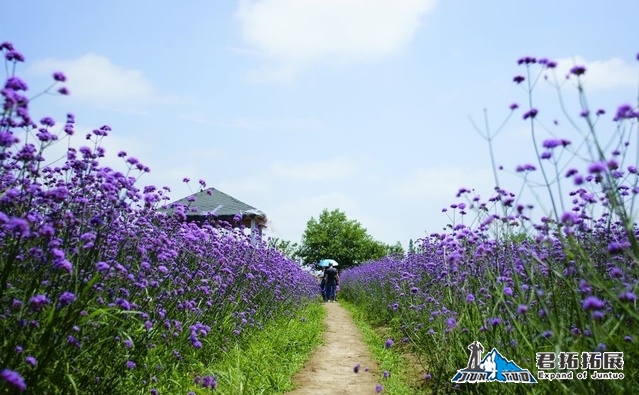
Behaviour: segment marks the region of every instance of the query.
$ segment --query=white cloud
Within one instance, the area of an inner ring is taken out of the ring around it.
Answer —
[[[372,59],[386,56],[404,47],[413,37],[420,26],[422,17],[435,6],[437,0],[240,0],[237,13],[245,40],[265,56],[267,60],[276,62],[261,72],[263,77],[281,81],[289,78],[313,62],[326,61],[337,64],[345,62]]]
[[[279,163],[272,164],[270,168],[273,173],[280,177],[288,179],[308,181],[323,181],[349,178],[357,172],[357,165],[350,160],[342,159],[329,159],[329,160],[307,164],[299,165],[295,165]]]
[[[37,61],[31,66],[31,71],[35,73],[51,73],[57,71],[63,72],[67,77],[67,81],[63,84],[68,87],[71,93],[70,98],[102,105],[116,106],[120,109],[133,107],[139,111],[139,106],[157,101],[158,95],[151,83],[147,80],[141,71],[133,69],[125,69],[111,62],[107,57],[93,53],[88,53],[77,58],[60,60],[50,58]]]
[[[575,66],[585,66],[586,72],[582,77],[586,88],[595,89],[636,88],[639,78],[639,65],[635,62],[629,63],[619,58],[613,58],[606,60],[595,60],[591,61],[587,60],[581,56],[573,56],[575,57],[557,59],[558,66],[556,70],[558,79],[570,74],[570,69]]]
[[[299,241],[299,239],[306,228],[307,221],[312,217],[317,219],[324,209],[332,210],[339,209],[345,213],[349,219],[353,219],[350,214],[356,211],[358,206],[356,201],[351,197],[339,192],[330,192],[330,193],[308,196],[298,199],[284,202],[276,207],[263,207],[267,214],[271,222],[269,223],[267,232],[271,236],[293,241]]]
[[[189,121],[208,125],[232,128],[258,132],[265,131],[287,132],[289,131],[298,132],[302,131],[315,130],[322,126],[322,122],[318,119],[309,117],[293,118],[254,119],[248,118],[240,118],[224,121],[211,120],[200,114],[190,114],[182,116],[182,118]]]
[[[492,173],[489,169],[468,169],[448,167],[419,169],[409,177],[399,181],[390,187],[389,193],[390,197],[409,200],[438,200],[445,199],[449,204],[453,200],[459,188],[463,187],[477,190],[478,192],[488,193],[492,192],[494,184]]]

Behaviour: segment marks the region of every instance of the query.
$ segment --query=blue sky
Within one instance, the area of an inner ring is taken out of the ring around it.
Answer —
[[[388,243],[407,242],[441,230],[448,220],[441,208],[460,201],[455,195],[459,187],[473,188],[486,199],[494,185],[486,141],[474,130],[469,118],[483,125],[484,108],[494,128],[507,116],[514,101],[521,105],[494,143],[498,163],[511,172],[517,164],[536,162],[529,132],[521,116],[527,108],[524,91],[511,80],[525,71],[515,61],[525,55],[555,59],[568,68],[577,63],[587,67],[586,84],[593,107],[604,107],[612,115],[618,104],[638,102],[639,2],[632,0],[575,0],[526,2],[501,0],[354,0],[122,1],[39,1],[5,0],[0,40],[12,42],[28,59],[19,72],[35,91],[47,85],[54,70],[67,74],[70,97],[42,97],[33,103],[31,111],[63,121],[66,112],[74,112],[80,131],[108,124],[113,129],[104,144],[111,156],[123,149],[152,169],[140,181],[142,185],[170,186],[175,201],[191,193],[181,179],[189,176],[195,189],[198,179],[266,212],[270,219],[268,236],[299,242],[307,221],[326,208],[344,210],[349,218],[359,221],[375,239]],[[558,110],[551,88],[540,85],[536,107],[550,120]],[[502,186],[517,192],[522,181],[503,172]],[[610,115],[601,120],[602,129],[613,128]],[[118,158],[110,157],[107,163],[119,167]],[[567,100],[574,101],[574,91],[567,89]]]

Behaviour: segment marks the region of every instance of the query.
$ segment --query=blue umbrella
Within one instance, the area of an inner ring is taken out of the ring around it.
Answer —
[[[328,267],[330,263],[332,263],[334,267],[339,265],[338,262],[332,259],[322,259],[321,261],[320,259],[319,266],[322,267]]]

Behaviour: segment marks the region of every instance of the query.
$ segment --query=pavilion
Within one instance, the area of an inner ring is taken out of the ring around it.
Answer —
[[[186,212],[187,221],[203,222],[209,219],[226,222],[236,228],[243,226],[251,230],[251,241],[255,243],[258,236],[261,237],[263,229],[266,228],[267,220],[266,214],[260,210],[237,199],[217,189],[210,187],[171,203],[168,208],[168,212],[173,204],[181,204],[188,208]],[[236,215],[241,215],[241,221],[235,221]]]

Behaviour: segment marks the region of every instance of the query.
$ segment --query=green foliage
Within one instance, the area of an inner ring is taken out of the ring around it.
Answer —
[[[364,312],[359,309],[357,305],[341,302],[341,303],[349,312],[353,318],[357,327],[361,331],[364,342],[372,353],[373,359],[379,366],[380,369],[378,381],[383,387],[383,393],[397,395],[412,395],[416,393],[421,393],[424,383],[423,378],[423,374],[419,375],[409,369],[410,364],[403,352],[405,349],[399,342],[395,342],[393,346],[389,348],[385,348],[385,342],[389,338],[382,328],[374,328],[367,321]],[[384,376],[384,372],[389,373]]]
[[[246,347],[231,349],[222,363],[212,366],[213,372],[218,372],[218,392],[228,394],[276,394],[286,392],[293,389],[292,377],[298,371],[308,359],[312,350],[322,342],[323,324],[325,311],[318,302],[310,305],[293,319],[289,317],[282,317],[263,331],[258,332]]]
[[[388,256],[397,257],[401,258],[405,253],[405,251],[400,242],[399,241],[394,245],[386,245],[385,248],[387,257]]]
[[[279,251],[283,255],[295,261],[299,258],[299,253],[300,247],[298,243],[285,240],[278,238],[270,238],[268,242],[269,247],[273,248]]]
[[[198,372],[199,376],[209,375],[216,378],[217,388],[213,391],[196,384],[196,375],[175,371],[171,386],[157,387],[160,394],[193,392],[197,394],[217,393],[231,395],[256,395],[263,394],[272,395],[284,393],[293,389],[292,377],[300,370],[314,349],[321,344],[324,327],[322,323],[325,315],[325,309],[318,303],[311,303],[292,316],[282,316],[250,336],[245,343],[236,345],[228,350],[222,357],[213,362],[200,360],[192,366],[192,372]]]
[[[389,247],[380,242],[374,240],[360,223],[354,220],[349,220],[344,213],[338,209],[331,211],[324,209],[317,220],[313,216],[307,223],[307,227],[302,237],[302,243],[299,254],[306,264],[316,263],[325,258],[330,258],[338,261],[342,269],[354,266],[369,260],[379,259],[388,254]]]

